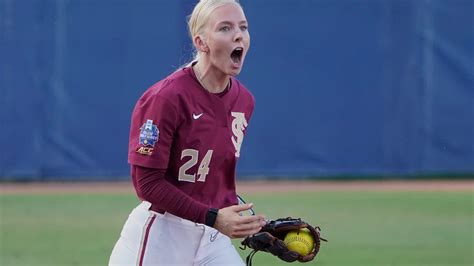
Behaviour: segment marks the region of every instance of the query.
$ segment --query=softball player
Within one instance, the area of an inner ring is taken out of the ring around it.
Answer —
[[[130,214],[110,257],[109,265],[243,265],[243,261],[231,243],[231,238],[241,238],[258,232],[265,223],[262,215],[242,216],[240,212],[251,209],[252,204],[238,204],[235,188],[235,173],[243,139],[254,108],[254,97],[234,76],[240,73],[250,42],[245,15],[240,5],[235,0],[202,0],[195,7],[187,24],[196,50],[195,60],[149,88],[137,102],[132,115],[128,160],[131,165],[131,173],[134,187],[141,202]]]

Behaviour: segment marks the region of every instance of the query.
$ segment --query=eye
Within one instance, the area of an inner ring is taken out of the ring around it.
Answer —
[[[243,25],[241,26],[240,27],[241,31],[247,31],[248,30],[248,26],[247,25]]]
[[[230,30],[230,27],[228,26],[223,26],[218,30],[221,31],[226,32]]]

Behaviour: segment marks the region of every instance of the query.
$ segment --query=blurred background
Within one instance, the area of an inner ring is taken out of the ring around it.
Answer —
[[[474,0],[241,0],[250,26],[251,44],[240,79],[256,97],[256,108],[243,144],[238,169],[238,193],[269,218],[299,217],[322,228],[322,235],[331,242],[323,244],[317,258],[306,265],[410,266],[421,265],[474,265]],[[148,87],[170,74],[192,58],[192,44],[187,34],[186,17],[191,12],[196,0],[0,0],[0,265],[85,265],[105,265],[128,215],[138,202],[130,182],[127,152],[131,113],[136,101]],[[259,251],[253,265],[289,265],[275,257]],[[244,260],[250,251],[237,249]]]
[[[473,0],[241,0],[250,26],[251,48],[239,79],[251,90],[256,99],[256,109],[243,145],[238,172],[242,179],[291,178],[320,178],[446,176],[472,176],[474,172]],[[196,1],[186,0],[167,1],[161,0],[0,0],[0,180],[128,180],[127,148],[131,112],[136,101],[147,88],[192,59],[192,44],[187,34],[186,19]]]

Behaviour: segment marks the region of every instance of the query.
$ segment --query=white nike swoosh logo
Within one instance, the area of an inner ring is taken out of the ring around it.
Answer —
[[[195,119],[195,120],[200,118],[204,113],[201,113],[197,115],[193,113],[193,119]]]

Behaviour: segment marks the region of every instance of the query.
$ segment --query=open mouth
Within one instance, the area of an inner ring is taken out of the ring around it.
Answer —
[[[231,56],[232,61],[237,64],[240,64],[243,54],[243,48],[241,47],[237,47],[232,51]]]

